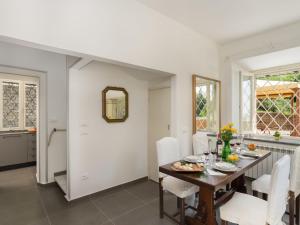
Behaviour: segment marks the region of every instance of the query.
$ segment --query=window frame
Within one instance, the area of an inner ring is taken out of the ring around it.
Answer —
[[[36,103],[37,101],[36,111],[37,109],[36,115],[38,121],[39,97],[38,99],[39,93],[39,83],[35,81],[31,81],[21,80],[14,79],[0,78],[0,131],[10,131],[23,130],[27,130],[35,127],[26,127],[26,123],[25,104],[25,100],[26,96],[25,91],[25,85],[28,84],[32,84],[37,86],[37,98]],[[19,85],[19,116],[18,114],[19,122],[18,127],[14,127],[4,128],[3,125],[3,82],[7,82],[18,83]],[[36,123],[38,122],[37,120]]]
[[[239,102],[239,117],[240,129],[241,133],[248,134],[252,134],[257,136],[268,137],[273,137],[273,135],[272,134],[260,133],[257,132],[257,123],[256,118],[257,114],[256,110],[257,110],[256,86],[256,79],[259,77],[263,77],[267,75],[286,75],[290,72],[297,71],[299,71],[300,67],[300,64],[294,64],[296,65],[291,65],[275,68],[266,69],[248,72],[247,70],[247,72],[240,70],[239,73],[239,97],[240,95]],[[242,88],[243,76],[251,76],[253,77],[252,84],[252,131],[248,132],[243,129],[243,102],[242,104],[243,98],[243,92]],[[282,135],[282,138],[292,140],[299,140],[300,138],[296,136]]]

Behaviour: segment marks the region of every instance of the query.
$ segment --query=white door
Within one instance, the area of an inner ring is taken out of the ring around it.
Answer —
[[[149,90],[149,103],[148,126],[148,175],[151,180],[158,181],[158,168],[156,152],[156,141],[163,137],[170,136],[170,105],[171,99],[170,92],[170,88],[161,88],[163,89]]]

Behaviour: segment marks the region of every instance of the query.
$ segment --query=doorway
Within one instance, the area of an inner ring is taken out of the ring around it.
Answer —
[[[13,71],[13,68],[9,68],[10,72],[1,68],[0,77],[0,171],[13,170],[28,167],[30,168],[37,181],[39,181],[39,143],[40,131],[39,127],[40,117],[40,78],[29,74],[19,74],[17,70]]]
[[[156,151],[156,142],[163,137],[170,136],[170,125],[171,115],[170,117],[171,109],[171,87],[165,87],[163,88],[153,89],[149,90],[149,97],[148,120],[148,171],[149,179],[158,182],[158,167]]]

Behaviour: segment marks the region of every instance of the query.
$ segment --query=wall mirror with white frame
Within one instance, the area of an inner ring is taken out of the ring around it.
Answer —
[[[192,108],[193,114],[193,133],[196,133],[197,131],[201,131],[218,132],[220,128],[220,98],[221,82],[217,80],[200,76],[198,75],[193,75],[192,80],[192,98],[193,110]]]

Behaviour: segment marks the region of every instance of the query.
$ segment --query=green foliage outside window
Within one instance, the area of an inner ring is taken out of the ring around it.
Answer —
[[[197,95],[196,102],[197,107],[196,108],[196,115],[200,117],[206,117],[207,115],[207,101],[206,99],[200,91],[199,92]]]

